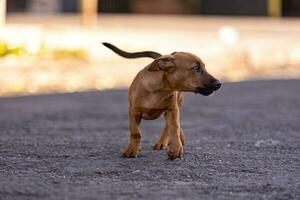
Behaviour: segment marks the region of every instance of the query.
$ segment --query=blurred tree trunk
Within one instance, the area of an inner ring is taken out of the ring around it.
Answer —
[[[268,14],[269,16],[278,17],[282,16],[282,0],[268,0]]]
[[[85,25],[89,26],[93,26],[97,24],[97,8],[98,0],[81,0],[82,16],[82,24]]]
[[[6,22],[6,0],[0,0],[0,26],[4,25]]]

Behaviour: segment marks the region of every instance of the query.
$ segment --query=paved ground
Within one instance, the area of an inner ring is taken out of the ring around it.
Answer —
[[[300,199],[300,80],[288,81],[263,81],[232,83],[225,84],[219,93],[211,97],[205,97],[193,94],[187,95],[182,115],[182,125],[186,133],[187,143],[185,147],[184,160],[166,161],[166,152],[152,150],[151,146],[158,135],[162,126],[162,120],[144,122],[142,127],[144,135],[143,142],[142,157],[135,159],[124,159],[119,156],[119,150],[127,145],[128,138],[127,121],[127,100],[126,91],[120,90],[71,94],[37,96],[0,99],[0,199],[116,199]]]

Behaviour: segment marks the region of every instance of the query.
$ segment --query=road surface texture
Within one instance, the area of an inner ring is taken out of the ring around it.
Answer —
[[[142,154],[140,158],[125,159],[120,157],[119,151],[127,145],[128,139],[127,104],[127,91],[121,90],[8,98],[0,98],[0,199],[31,199],[170,199],[300,199],[300,80],[290,80],[286,81],[258,81],[234,83],[225,83],[220,92],[210,97],[187,93],[181,117],[182,125],[185,131],[187,141],[183,160],[167,161],[166,152],[152,150],[151,146],[158,136],[163,125],[162,119],[151,121],[143,121],[142,126],[143,135]]]

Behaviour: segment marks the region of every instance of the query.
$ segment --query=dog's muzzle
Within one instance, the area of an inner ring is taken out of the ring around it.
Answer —
[[[207,88],[204,88],[200,87],[196,88],[196,89],[195,93],[199,93],[205,96],[208,96],[219,89],[220,89],[221,85],[221,82],[217,80],[217,81],[214,82],[211,87]]]
[[[201,95],[208,96],[213,93],[213,90],[204,88],[198,87],[195,92],[196,93],[203,94]]]

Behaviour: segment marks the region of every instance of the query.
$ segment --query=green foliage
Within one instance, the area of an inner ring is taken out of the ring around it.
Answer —
[[[38,52],[38,56],[49,55],[53,57],[55,59],[59,59],[78,58],[83,59],[87,57],[88,52],[84,49],[47,49],[47,47],[43,44],[42,44]],[[13,47],[9,47],[9,45],[7,43],[3,42],[0,41],[0,58],[9,55],[13,55],[17,56],[29,54],[25,47],[21,46]]]
[[[28,53],[27,52],[25,48],[21,46],[10,48],[6,43],[2,42],[0,42],[0,57],[2,57],[8,55],[13,55],[18,56],[24,54]]]
[[[0,42],[0,57],[3,56],[5,56],[7,53],[8,48],[6,43],[4,43]]]

